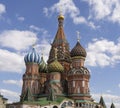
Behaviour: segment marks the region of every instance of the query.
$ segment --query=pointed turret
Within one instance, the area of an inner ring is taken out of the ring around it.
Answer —
[[[58,23],[59,21],[58,25],[58,29],[56,35],[52,44],[50,45],[52,45],[51,48],[49,58],[48,63],[52,62],[54,59],[54,54],[53,56],[54,51],[53,53],[54,50],[52,49],[57,48],[58,52],[57,51],[58,54],[57,55],[58,61],[61,61],[59,62],[63,61],[70,62],[70,58],[69,45],[66,39],[66,37],[64,31],[63,25],[64,17],[61,13],[58,17]]]
[[[99,103],[103,108],[107,108],[104,101],[103,97],[101,96]]]
[[[49,64],[55,60],[55,55],[54,57],[55,52],[54,54],[54,48],[57,48],[57,59],[61,64],[64,68],[65,71],[63,76],[66,78],[67,74],[68,70],[69,71],[71,59],[70,54],[69,48],[69,44],[66,39],[66,37],[64,31],[63,25],[64,19],[64,17],[61,13],[58,17],[58,29],[52,44],[51,45],[51,49],[49,55],[48,64]]]
[[[111,108],[115,108],[115,105],[112,103],[110,107]]]

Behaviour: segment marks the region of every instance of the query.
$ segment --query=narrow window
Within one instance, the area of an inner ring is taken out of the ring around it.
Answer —
[[[75,81],[73,81],[73,87],[75,87]]]

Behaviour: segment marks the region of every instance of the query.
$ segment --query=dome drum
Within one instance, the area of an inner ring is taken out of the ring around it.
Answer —
[[[70,69],[72,70],[67,74],[71,75],[76,74],[80,74],[84,75],[82,74],[86,75],[90,75],[90,73],[87,68],[83,67],[82,67],[78,69],[72,68],[74,69]]]

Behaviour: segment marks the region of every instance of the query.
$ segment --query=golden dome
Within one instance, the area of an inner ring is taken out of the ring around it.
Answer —
[[[48,65],[48,72],[63,72],[64,70],[63,66],[56,60],[54,61]]]
[[[64,20],[64,17],[61,13],[58,17],[58,21],[60,19]]]

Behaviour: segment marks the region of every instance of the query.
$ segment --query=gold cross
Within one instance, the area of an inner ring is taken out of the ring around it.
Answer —
[[[80,41],[80,32],[78,31],[76,31],[77,35],[77,39],[79,43]]]

